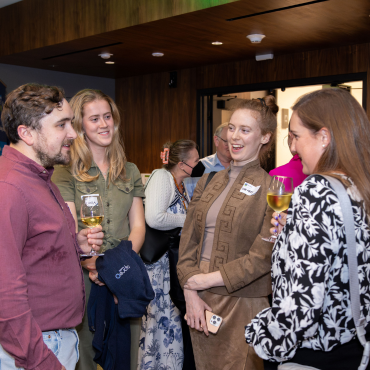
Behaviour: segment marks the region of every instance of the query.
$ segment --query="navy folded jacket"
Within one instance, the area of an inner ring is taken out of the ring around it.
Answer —
[[[92,285],[88,306],[88,317],[90,330],[94,332],[93,346],[96,352],[94,360],[106,370],[121,370],[130,368],[130,334],[129,317],[141,317],[146,313],[146,309],[151,300],[155,297],[145,266],[141,259],[132,249],[132,242],[123,240],[117,247],[106,251],[104,256],[99,257],[96,262],[96,266],[99,276],[99,280],[107,285],[100,287],[96,283]],[[114,305],[113,294],[118,297],[118,305]]]

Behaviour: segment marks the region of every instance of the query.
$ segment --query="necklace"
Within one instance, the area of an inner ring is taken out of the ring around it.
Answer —
[[[173,177],[177,190],[178,189],[180,196],[180,198],[184,207],[185,211],[187,210],[187,206],[186,205],[188,202],[186,198],[186,192],[182,181],[181,186],[181,190],[173,174],[171,173]]]
[[[107,177],[106,176],[109,170],[109,165],[107,169],[107,170],[103,172],[100,168],[99,166],[100,173],[101,172],[103,176],[103,177]]]

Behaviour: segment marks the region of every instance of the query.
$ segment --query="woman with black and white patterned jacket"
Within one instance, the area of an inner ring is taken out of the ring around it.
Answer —
[[[287,215],[274,213],[272,232],[281,231],[274,246],[272,256],[273,306],[260,312],[245,329],[246,340],[265,361],[265,370],[276,369],[279,362],[288,361],[321,369],[358,369],[363,352],[363,348],[357,338],[351,310],[349,287],[348,257],[342,210],[337,195],[322,174],[338,178],[346,188],[351,201],[355,222],[361,313],[367,324],[367,332],[370,336],[370,230],[369,225],[370,203],[370,154],[369,121],[363,109],[348,92],[337,89],[325,89],[311,93],[300,98],[293,107],[290,129],[293,136],[292,146],[301,158],[305,175],[314,174],[295,189]]]

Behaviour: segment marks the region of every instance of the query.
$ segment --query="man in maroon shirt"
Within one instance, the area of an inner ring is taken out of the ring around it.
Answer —
[[[85,304],[84,286],[79,254],[99,249],[104,235],[100,227],[82,230],[77,234],[74,220],[57,187],[50,181],[54,164],[67,164],[70,159],[70,145],[77,136],[72,126],[73,113],[61,90],[55,87],[32,84],[26,84],[11,92],[6,100],[1,119],[11,144],[5,147],[0,158],[0,358],[0,370],[7,370],[19,368],[37,370],[73,370],[78,359],[78,337],[73,327],[81,323]]]

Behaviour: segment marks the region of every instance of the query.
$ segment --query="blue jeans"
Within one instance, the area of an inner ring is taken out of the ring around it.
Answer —
[[[43,332],[43,339],[48,348],[53,352],[60,362],[67,370],[74,370],[79,357],[79,351],[78,349],[79,341],[77,333],[75,329],[59,329],[61,330]],[[14,358],[5,351],[0,344],[0,370],[23,370],[23,368],[16,368]]]

